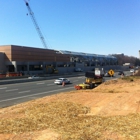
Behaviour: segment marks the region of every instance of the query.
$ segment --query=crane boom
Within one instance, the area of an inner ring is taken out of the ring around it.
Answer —
[[[47,46],[45,40],[41,31],[38,24],[37,23],[37,22],[35,18],[34,14],[31,9],[28,2],[24,0],[28,10],[31,18],[33,22],[39,36],[41,40],[44,47],[47,48]]]

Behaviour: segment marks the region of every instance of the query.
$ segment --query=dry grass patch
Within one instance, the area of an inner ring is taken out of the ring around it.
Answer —
[[[94,89],[92,90],[95,92],[110,93],[129,93],[133,91],[133,92],[136,91],[136,92],[139,91],[139,88],[135,88],[137,84],[138,86],[140,83],[140,77],[138,76],[125,76],[127,77],[120,78],[116,80],[117,79],[113,80],[114,79],[105,82],[101,84],[101,85]],[[133,88],[128,91],[127,88],[129,87]]]
[[[82,106],[81,104],[77,104],[69,102],[52,102],[48,104],[41,104],[34,106],[28,108],[21,111],[25,114],[25,117],[21,118],[17,118],[1,119],[0,122],[0,134],[5,133],[5,134],[9,133],[13,133],[17,134],[22,133],[29,133],[29,134],[34,131],[39,131],[44,130],[49,128],[58,133],[61,135],[61,139],[59,136],[59,139],[64,140],[105,140],[106,136],[110,136],[113,134],[119,138],[120,136],[128,140],[131,139],[140,140],[140,115],[138,114],[131,114],[124,116],[115,116],[105,117],[97,115],[87,115],[90,114],[90,108],[88,107]],[[105,133],[108,132],[108,134]]]

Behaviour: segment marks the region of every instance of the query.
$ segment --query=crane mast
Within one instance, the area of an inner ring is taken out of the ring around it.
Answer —
[[[37,22],[35,18],[34,14],[31,9],[28,2],[24,0],[28,10],[31,18],[33,22],[39,36],[41,40],[44,47],[47,48],[47,46],[45,40],[41,31],[38,24],[37,23]]]

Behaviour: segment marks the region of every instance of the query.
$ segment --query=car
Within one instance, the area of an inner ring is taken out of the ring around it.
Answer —
[[[124,72],[123,71],[119,71],[118,74],[119,75],[124,75]]]
[[[104,75],[104,77],[114,77],[114,74],[112,75],[109,74],[109,72],[105,72]]]
[[[34,75],[29,77],[27,78],[29,79],[37,79],[41,77]]]
[[[84,71],[80,68],[75,68],[75,70],[73,71],[78,72],[82,72]]]
[[[104,76],[105,77],[109,77],[110,76],[107,71],[106,73],[105,71]]]
[[[139,69],[139,66],[134,67],[137,69]]]
[[[134,69],[130,69],[130,72],[133,73],[136,71]]]
[[[105,71],[104,73],[104,77],[111,77],[111,76],[108,71]]]
[[[55,80],[54,83],[57,84],[62,84],[64,81],[65,84],[69,84],[70,82],[70,80],[66,78],[59,78]]]

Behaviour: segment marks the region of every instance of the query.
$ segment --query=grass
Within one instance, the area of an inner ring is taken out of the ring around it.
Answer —
[[[90,108],[83,106],[82,105],[69,102],[51,102],[53,103],[36,105],[21,111],[21,113],[25,113],[25,117],[21,118],[15,118],[1,119],[0,122],[0,133],[13,133],[18,134],[27,132],[29,133],[37,130],[51,129],[56,132],[60,134],[61,134],[60,140],[104,140],[108,138],[112,136],[111,135],[117,136],[119,138],[120,135],[126,139],[127,140],[140,140],[140,116],[138,113],[134,114],[130,114],[125,116],[114,116],[106,117],[95,115],[88,115],[86,114],[90,113]]]

